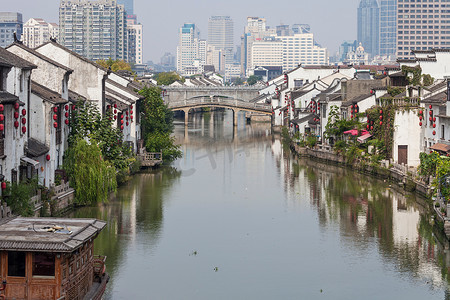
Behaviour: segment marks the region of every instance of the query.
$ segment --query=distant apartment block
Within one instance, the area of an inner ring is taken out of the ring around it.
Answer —
[[[377,0],[361,0],[357,12],[357,36],[358,42],[362,43],[362,46],[366,49],[364,50],[373,57],[379,54],[379,50],[380,44],[379,40],[380,34],[380,11],[378,5]]]
[[[283,66],[283,41],[275,37],[271,37],[261,41],[257,41],[253,42],[252,49],[252,64],[251,69],[255,69],[255,67],[260,66]]]
[[[25,45],[31,48],[35,48],[41,45],[50,40],[50,38],[55,39],[57,42],[59,39],[59,25],[55,23],[48,23],[40,18],[31,18],[23,25],[23,29],[22,40]]]
[[[214,46],[216,50],[221,50],[225,56],[225,60],[226,64],[231,64],[234,59],[233,55],[234,45],[234,24],[232,19],[228,16],[213,16],[209,18],[208,27],[208,39],[207,41],[208,45]]]
[[[392,56],[396,55],[397,29],[397,0],[381,0],[380,3],[380,56]]]
[[[127,28],[125,11],[123,5],[118,5],[116,0],[100,0],[96,1],[80,0],[61,0],[59,12],[60,28],[60,44],[77,53],[91,60],[110,59],[108,58],[127,60],[128,48],[127,37],[128,33]]]
[[[450,2],[443,0],[416,1],[412,0],[397,0],[397,59],[411,59],[415,56],[410,52],[413,50],[429,50],[435,48],[441,48],[450,49]]]
[[[23,22],[21,13],[11,12],[0,12],[0,47],[4,47],[8,46],[14,42],[14,33],[16,33],[17,39],[21,39],[22,34],[23,30]]]
[[[282,36],[278,37],[283,43],[283,62],[282,66],[284,71],[287,71],[296,68],[299,64],[310,65],[327,65],[329,62],[327,50],[328,49],[315,45],[314,41],[314,37],[313,33],[306,33],[304,34],[295,34],[291,36]]]
[[[128,58],[128,62],[136,64],[143,64],[143,25],[137,22],[137,15],[128,15],[127,18],[128,43],[128,52],[127,56]]]
[[[180,74],[184,75],[191,74],[197,71],[193,68],[197,68],[199,74],[202,71],[201,67],[206,64],[207,54],[207,45],[206,40],[201,40],[199,36],[199,31],[195,24],[191,23],[186,23],[179,29],[179,40],[177,50],[177,61],[176,59],[177,66],[177,70]]]

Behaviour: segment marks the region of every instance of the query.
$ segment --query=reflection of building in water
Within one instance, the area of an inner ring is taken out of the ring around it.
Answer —
[[[292,160],[289,169],[284,164],[279,165],[279,171],[282,176],[289,170],[288,178],[281,178],[285,185],[287,193],[298,194],[293,197],[286,197],[292,201],[286,204],[293,207],[303,205],[306,200],[311,207],[316,208],[319,224],[323,227],[337,227],[344,238],[341,242],[345,246],[362,253],[366,253],[375,246],[383,257],[389,260],[395,259],[395,264],[401,272],[406,271],[412,273],[413,277],[436,286],[441,286],[446,283],[441,270],[447,270],[445,266],[450,266],[450,253],[437,243],[432,232],[432,227],[424,216],[424,209],[413,200],[409,200],[405,195],[387,187],[385,183],[369,179],[364,175],[349,171],[343,168],[323,164],[306,159]]]

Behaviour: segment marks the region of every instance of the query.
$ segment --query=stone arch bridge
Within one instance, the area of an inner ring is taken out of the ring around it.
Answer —
[[[239,111],[246,111],[268,115],[272,115],[272,108],[270,104],[253,103],[249,101],[258,96],[258,91],[261,89],[257,87],[168,87],[163,89],[165,103],[167,103],[169,108],[174,111],[184,111],[185,115],[185,124],[188,124],[188,114],[191,109],[207,107],[213,108],[214,107],[231,109],[234,115],[233,124],[237,126],[237,119]]]

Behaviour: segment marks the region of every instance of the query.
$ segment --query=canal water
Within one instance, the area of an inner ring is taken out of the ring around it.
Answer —
[[[308,160],[297,160],[285,149],[277,136],[272,135],[268,124],[245,124],[244,115],[240,116],[237,128],[233,128],[232,113],[225,111],[191,115],[189,126],[185,129],[183,121],[177,122],[175,134],[185,156],[169,166],[137,175],[104,205],[77,210],[72,217],[93,217],[105,220],[109,223],[96,240],[95,252],[107,255],[107,269],[111,277],[104,299],[449,299],[447,274],[448,256],[430,222],[430,215],[416,196],[402,193],[389,184],[348,170]]]

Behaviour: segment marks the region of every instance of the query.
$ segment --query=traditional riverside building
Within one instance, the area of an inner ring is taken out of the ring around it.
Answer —
[[[38,176],[42,185],[49,187],[55,183],[55,172],[62,167],[64,153],[67,148],[67,137],[69,133],[68,119],[71,105],[68,105],[69,99],[69,77],[73,70],[55,61],[20,43],[13,43],[7,50],[38,66],[31,79],[31,93],[29,118],[31,124],[28,142],[27,143],[27,155],[39,162],[40,169]]]
[[[54,300],[59,299],[101,299],[109,278],[104,265],[106,257],[94,255],[94,240],[107,223],[93,219],[34,218],[23,218],[19,217],[2,220],[0,227],[0,258],[2,262],[0,269],[0,275],[4,282],[5,289],[1,292],[1,297],[8,299]]]
[[[73,70],[70,78],[68,90],[70,100],[70,94],[74,95],[78,95],[94,103],[102,114],[105,114],[107,109],[111,109],[115,121],[114,125],[121,129],[124,135],[124,141],[129,142],[133,149],[137,149],[137,142],[141,137],[140,133],[139,102],[143,97],[139,95],[134,90],[139,88],[135,84],[113,72],[58,44],[50,41],[35,49],[39,53]]]
[[[30,178],[36,173],[34,161],[30,161],[25,155],[25,145],[29,136],[30,116],[29,112],[31,88],[31,73],[37,66],[0,47],[0,174],[3,181],[8,181],[14,183]]]

